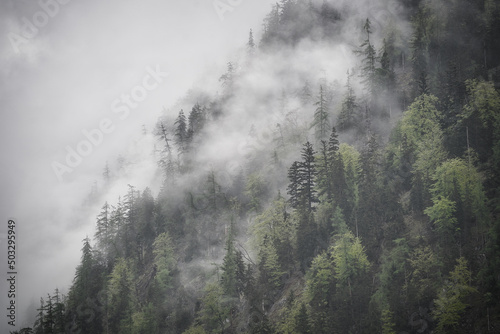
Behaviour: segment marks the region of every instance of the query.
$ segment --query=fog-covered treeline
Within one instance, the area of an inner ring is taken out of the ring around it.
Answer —
[[[492,0],[337,2],[330,1],[280,0],[263,21],[263,29],[251,30],[242,50],[221,71],[220,77],[207,79],[161,116],[155,129],[144,129],[143,137],[151,139],[150,155],[157,165],[157,184],[138,190],[132,184],[120,198],[106,198],[106,191],[125,169],[127,157],[104,168],[102,187],[90,200],[105,198],[95,222],[95,234],[83,240],[81,262],[68,295],[55,292],[42,298],[34,326],[19,333],[464,333],[500,333],[500,232],[498,192],[500,188],[500,2]]]

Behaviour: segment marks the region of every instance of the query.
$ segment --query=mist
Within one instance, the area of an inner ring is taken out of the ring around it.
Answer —
[[[0,15],[0,83],[2,199],[0,207],[5,227],[9,217],[18,223],[18,325],[30,325],[39,299],[57,288],[65,293],[71,284],[80,257],[81,241],[87,236],[93,238],[95,219],[104,201],[114,204],[126,193],[128,183],[140,191],[148,186],[156,197],[161,190],[162,176],[158,169],[158,153],[153,149],[162,145],[153,134],[158,120],[162,119],[171,128],[179,110],[189,111],[195,103],[210,104],[211,98],[225,94],[220,79],[230,61],[236,66],[234,93],[223,102],[223,115],[204,129],[204,138],[193,159],[194,170],[179,179],[176,190],[190,189],[213,169],[221,186],[230,187],[232,180],[246,165],[245,176],[265,165],[271,173],[265,176],[269,199],[286,192],[285,179],[274,179],[270,163],[273,152],[277,153],[285,169],[298,155],[303,142],[315,140],[310,124],[320,85],[328,86],[331,126],[335,123],[346,84],[347,72],[360,62],[353,52],[364,40],[362,29],[364,20],[370,18],[374,26],[373,43],[380,49],[387,25],[397,31],[396,44],[405,49],[410,29],[404,11],[393,1],[360,1],[335,3],[342,16],[334,37],[318,42],[314,35],[302,39],[295,45],[260,50],[251,58],[246,51],[249,30],[253,29],[256,42],[262,37],[262,21],[275,1],[242,2],[228,11],[218,12],[211,1],[196,0],[169,2],[152,0],[142,1],[80,2],[76,0],[57,5],[58,9],[32,37],[13,42],[12,38],[25,32],[27,21],[43,10],[37,2],[2,1]],[[78,153],[78,146],[97,130],[101,133],[91,147],[79,147],[91,152],[68,167],[68,154],[72,150]],[[390,122],[372,125],[385,141],[402,110],[395,110]],[[204,261],[189,265],[207,268],[208,261],[221,260],[223,244]],[[295,146],[278,148],[276,144],[278,129]],[[307,81],[311,86],[310,100],[301,99],[300,93]],[[112,172],[111,183],[104,184],[102,173],[107,163]],[[241,243],[246,245],[245,232],[248,222],[240,222]],[[128,104],[124,96],[134,96],[134,92],[146,92],[139,98]],[[364,96],[358,75],[353,83],[359,96]],[[341,141],[354,142],[350,134],[344,134]],[[152,88],[139,90],[146,85]]]
[[[30,325],[40,298],[57,288],[66,293],[80,259],[81,240],[86,236],[93,237],[95,218],[102,203],[83,205],[95,182],[102,187],[102,173],[107,160],[112,167],[120,154],[132,163],[122,175],[126,180],[110,187],[100,200],[116,201],[129,183],[141,189],[151,185],[156,164],[146,158],[152,149],[152,143],[142,136],[142,125],[151,130],[164,107],[174,104],[194,83],[203,71],[210,68],[222,68],[235,48],[245,44],[250,27],[257,30],[272,1],[262,1],[258,5],[245,1],[220,16],[210,1],[113,1],[104,3],[97,1],[40,2],[22,1],[1,1],[0,8],[0,86],[2,198],[0,209],[2,217],[2,268],[6,262],[5,236],[7,220],[12,217],[17,223],[18,305],[17,325]],[[52,166],[55,161],[65,165],[68,146],[76,150],[78,144],[86,139],[82,132],[98,128],[103,119],[110,119],[115,127],[78,165],[59,179]],[[149,67],[168,74],[123,121],[111,109],[112,102],[142,83]],[[34,15],[40,20],[38,31],[23,39],[25,18],[33,24]],[[51,7],[52,15],[44,22],[42,3],[57,3]],[[2,302],[6,285],[2,279]],[[1,327],[2,332],[14,328]],[[144,154],[143,147],[150,150]]]

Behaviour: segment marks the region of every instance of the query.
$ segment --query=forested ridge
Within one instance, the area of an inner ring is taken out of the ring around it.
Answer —
[[[500,2],[496,0],[401,0],[391,3],[397,16],[356,17],[357,7],[331,1],[280,0],[265,19],[259,42],[252,31],[240,58],[230,61],[218,81],[217,93],[195,89],[181,102],[174,118],[166,111],[150,134],[157,139],[153,151],[162,190],[138,189],[131,184],[121,198],[106,198],[95,222],[95,235],[83,239],[82,256],[67,296],[57,290],[41,299],[35,324],[16,333],[188,333],[500,333]],[[348,46],[348,67],[340,69],[344,77],[329,77],[324,73],[308,73],[308,58],[295,56],[306,50],[334,50],[337,45]],[[245,142],[210,147],[212,143],[234,142],[233,128],[246,128]],[[106,164],[102,181],[105,186],[119,172]],[[347,42],[346,26],[356,28]],[[269,74],[269,66],[278,68]]]

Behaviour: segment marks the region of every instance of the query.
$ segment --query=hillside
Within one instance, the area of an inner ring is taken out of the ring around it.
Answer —
[[[16,333],[188,333],[500,333],[500,176],[500,2],[495,0],[378,1],[355,7],[350,2],[281,0],[265,18],[262,31],[250,32],[243,49],[219,76],[197,86],[159,119],[155,129],[144,131],[144,141],[152,140],[151,156],[157,164],[157,183],[141,190],[133,186],[119,198],[106,198],[95,222],[95,236],[83,239],[82,256],[69,293],[63,296],[57,290],[42,299],[35,324]],[[124,166],[124,160],[103,169],[104,192],[90,200],[106,197],[105,186],[111,184]]]

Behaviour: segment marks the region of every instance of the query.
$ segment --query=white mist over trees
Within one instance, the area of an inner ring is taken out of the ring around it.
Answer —
[[[129,184],[121,197],[110,198],[111,184],[104,187],[91,200],[107,198],[96,220],[95,242],[85,239],[74,283],[63,304],[66,329],[92,333],[270,333],[461,332],[488,331],[497,329],[499,303],[493,297],[500,287],[498,267],[498,219],[500,99],[497,74],[499,21],[492,17],[500,8],[489,2],[465,11],[470,2],[345,2],[282,0],[271,8],[257,42],[252,29],[241,43],[241,49],[216,76],[205,80],[162,114],[154,130],[143,133],[144,149],[157,167],[150,186],[140,190]],[[49,307],[56,297],[43,298],[33,333],[56,333],[60,322],[49,320],[61,315]],[[127,157],[113,169],[103,160],[105,182],[125,182],[126,176],[110,181],[126,164]],[[457,21],[470,28],[479,25],[485,29],[458,29]],[[475,51],[457,52],[465,44]]]

